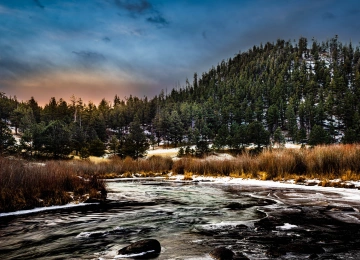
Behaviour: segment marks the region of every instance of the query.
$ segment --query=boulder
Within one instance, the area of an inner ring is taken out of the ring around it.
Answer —
[[[158,256],[160,254],[161,250],[161,246],[158,240],[154,239],[144,239],[131,244],[119,250],[118,253],[120,255],[126,255],[127,257],[131,257],[137,259],[145,259],[154,258]]]
[[[213,259],[218,260],[233,260],[234,254],[231,250],[224,247],[218,247],[211,251],[209,254]]]

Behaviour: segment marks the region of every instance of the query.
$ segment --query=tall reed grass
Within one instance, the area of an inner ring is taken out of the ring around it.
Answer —
[[[132,176],[134,174],[139,173],[145,176],[152,176],[166,174],[172,169],[173,163],[171,157],[164,157],[154,156],[144,160],[134,160],[128,157],[123,160],[117,157],[105,162],[96,163],[84,160],[60,161],[49,161],[41,163],[28,162],[16,159],[0,158],[0,212],[31,208],[38,206],[43,206],[63,204],[70,202],[74,199],[79,200],[83,199],[85,194],[89,194],[90,198],[104,198],[106,195],[106,185],[104,179],[108,178]]]
[[[259,154],[255,155],[246,152],[230,160],[215,160],[211,161],[207,160],[191,158],[185,158],[174,162],[173,168],[173,172],[178,174],[191,173],[201,175],[230,176],[267,179],[292,178],[299,176],[324,179],[322,178],[334,179],[339,178],[343,180],[360,180],[360,145],[331,145],[329,146],[319,146],[309,149],[281,149],[265,150]]]
[[[82,196],[88,193],[90,198],[102,198],[106,197],[106,186],[104,181],[100,179],[95,175],[87,175],[88,178],[81,177],[74,169],[66,166],[67,162],[55,161],[49,161],[45,163],[32,163],[16,159],[0,158],[0,212],[12,211],[42,206],[59,205],[68,203],[74,200],[84,200],[89,197]]]

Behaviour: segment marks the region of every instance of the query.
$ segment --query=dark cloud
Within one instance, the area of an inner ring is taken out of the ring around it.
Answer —
[[[336,18],[336,17],[333,13],[329,12],[325,12],[322,16],[323,19],[326,20],[332,20]]]
[[[360,9],[352,9],[348,11],[348,14],[353,15],[359,15],[360,11]]]
[[[110,42],[112,40],[108,37],[104,37],[102,40],[105,42]]]
[[[207,35],[206,31],[203,31],[202,34],[203,39],[207,40]]]
[[[43,9],[45,8],[45,6],[41,4],[39,0],[33,0],[37,6]]]
[[[151,3],[146,0],[114,0],[116,5],[120,8],[135,13],[142,13],[145,11],[153,9]]]
[[[148,17],[146,20],[151,23],[156,24],[156,25],[161,27],[166,26],[170,23],[164,18],[164,17],[159,14],[156,15],[151,17]]]
[[[54,64],[47,60],[39,57],[37,60],[32,62],[26,61],[12,57],[8,57],[2,58],[1,56],[0,61],[0,80],[10,80],[21,79],[33,75],[37,75],[42,73],[47,72],[54,68]]]
[[[86,62],[87,62],[91,63],[104,61],[105,59],[104,55],[101,54],[96,52],[86,51],[73,51],[72,53],[76,54],[80,59]]]

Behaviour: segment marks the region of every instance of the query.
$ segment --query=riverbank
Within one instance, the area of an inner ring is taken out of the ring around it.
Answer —
[[[153,155],[143,159],[134,160],[129,157],[122,159],[118,157],[99,161],[81,160],[30,162],[14,158],[0,158],[0,212],[5,212],[44,206],[63,205],[72,202],[82,202],[90,198],[105,199],[107,192],[104,179],[135,177],[163,177],[169,179],[176,175],[185,180],[194,180],[194,176],[215,177],[223,177],[242,180],[248,179],[265,181],[270,180],[280,182],[292,182],[299,185],[346,188],[359,188],[357,183],[360,179],[360,145],[332,145],[330,146],[321,146],[310,149],[279,149],[265,150],[259,153],[246,152],[235,156],[228,153],[212,153],[209,157],[199,158],[194,157],[172,158],[163,154],[161,149],[157,151],[164,156]]]

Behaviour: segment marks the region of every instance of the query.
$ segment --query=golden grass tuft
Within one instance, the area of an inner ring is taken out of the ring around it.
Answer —
[[[194,179],[192,178],[193,174],[189,172],[186,172],[184,175],[184,176],[183,180],[190,181],[192,181]]]
[[[233,159],[229,160],[215,160],[211,161],[202,159],[188,158],[181,159],[175,162],[172,169],[175,174],[183,174],[187,172],[191,172],[197,175],[218,176],[227,176],[245,178],[257,178],[265,180],[280,180],[295,179],[296,183],[304,182],[305,178],[332,179],[336,179],[341,178],[341,181],[360,180],[360,145],[337,145],[321,146],[310,149],[280,149],[266,150],[256,155],[245,152]]]

